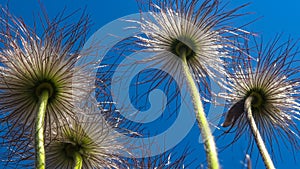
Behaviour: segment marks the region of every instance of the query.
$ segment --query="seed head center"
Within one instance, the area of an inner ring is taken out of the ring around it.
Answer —
[[[250,97],[251,95],[253,99],[252,102],[251,106],[254,108],[259,109],[262,107],[265,101],[265,98],[262,92],[257,91],[253,91],[252,93],[251,91]]]
[[[184,54],[186,58],[187,61],[195,56],[195,53],[191,47],[182,41],[181,41],[177,39],[175,40],[174,41],[171,46],[171,52],[177,56],[181,58],[183,55],[181,54]]]
[[[43,82],[41,83],[36,87],[35,92],[36,96],[39,97],[43,91],[47,90],[49,93],[49,98],[53,95],[54,89],[53,85],[49,82]]]
[[[73,158],[75,153],[76,153],[80,152],[81,146],[77,144],[67,143],[65,145],[64,151],[67,157],[69,158]]]

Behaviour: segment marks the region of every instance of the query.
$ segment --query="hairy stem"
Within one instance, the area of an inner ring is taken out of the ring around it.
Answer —
[[[186,78],[188,87],[190,91],[197,120],[201,133],[205,148],[207,161],[208,161],[208,167],[212,169],[219,169],[219,164],[217,154],[216,147],[213,136],[209,127],[208,121],[207,120],[204,111],[199,92],[191,73],[188,66],[186,59],[185,52],[182,52],[182,56],[181,57],[183,61],[182,63],[183,69],[184,74]]]
[[[39,98],[39,109],[36,116],[35,127],[35,146],[36,156],[36,160],[35,164],[37,169],[44,169],[45,167],[45,158],[44,139],[44,123],[46,111],[47,104],[48,102],[49,94],[48,90],[43,90]]]
[[[74,157],[75,161],[74,169],[81,169],[82,167],[82,157],[79,153],[75,152],[77,153],[74,153]]]
[[[254,136],[257,146],[262,157],[265,165],[267,169],[275,169],[274,165],[268,152],[265,145],[263,140],[258,129],[254,119],[252,113],[251,105],[253,98],[254,97],[250,96],[246,99],[245,103],[245,107],[247,114],[247,118],[249,122],[253,136]]]

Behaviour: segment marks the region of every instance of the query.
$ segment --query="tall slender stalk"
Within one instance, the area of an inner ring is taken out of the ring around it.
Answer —
[[[250,123],[251,130],[255,139],[257,146],[262,157],[265,165],[267,169],[275,169],[274,165],[268,152],[265,145],[263,140],[258,129],[252,114],[251,104],[253,100],[253,98],[254,97],[250,96],[246,99],[245,103],[245,107],[247,115],[247,119],[249,120],[249,125]]]
[[[39,98],[39,109],[36,116],[35,129],[35,144],[36,158],[36,162],[35,164],[37,169],[44,169],[45,167],[45,158],[44,139],[44,124],[47,104],[48,102],[49,94],[48,90],[43,90]]]
[[[198,124],[199,127],[201,132],[202,138],[204,142],[207,160],[208,162],[208,167],[212,169],[219,169],[219,164],[217,154],[216,147],[213,136],[209,127],[208,121],[207,120],[204,111],[199,92],[193,78],[188,66],[186,58],[186,53],[184,50],[181,54],[183,71],[187,81],[188,87],[190,91],[197,120]]]
[[[74,169],[81,169],[82,167],[82,156],[77,152],[75,152],[74,155],[75,162]]]

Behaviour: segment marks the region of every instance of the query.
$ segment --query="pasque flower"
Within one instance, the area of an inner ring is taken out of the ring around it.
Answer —
[[[67,24],[62,22],[69,18],[59,15],[52,21],[46,17],[45,22],[40,24],[44,30],[42,36],[38,36],[34,29],[25,24],[22,19],[15,18],[4,9],[0,11],[3,15],[0,19],[0,40],[1,44],[0,59],[1,64],[0,71],[0,110],[1,122],[6,128],[1,136],[10,141],[15,143],[26,138],[43,135],[41,131],[48,128],[57,126],[63,120],[75,116],[73,109],[75,102],[84,96],[83,91],[88,79],[85,75],[83,67],[76,66],[77,59],[83,56],[79,56],[79,50],[82,45],[88,26],[88,17],[83,14],[76,24]],[[40,143],[39,147],[43,145],[43,140],[41,139]]]
[[[231,36],[248,33],[237,28],[232,28],[224,23],[237,16],[236,11],[243,6],[226,12],[220,5],[218,0],[207,0],[203,1],[181,0],[177,1],[161,0],[149,1],[149,13],[141,13],[141,21],[134,21],[140,24],[142,35],[137,36],[138,42],[146,51],[155,52],[154,56],[148,58],[143,62],[152,62],[152,64],[162,64],[162,68],[167,69],[171,72],[175,72],[171,76],[177,75],[181,76],[181,82],[187,82],[188,89],[192,97],[193,104],[206,151],[209,168],[219,168],[215,143],[207,122],[198,90],[204,91],[209,88],[208,81],[208,76],[217,80],[219,76],[226,73],[224,69],[224,58],[230,58],[229,49],[233,49],[238,50],[231,40]],[[161,78],[159,74],[155,76]],[[201,89],[202,85],[206,88]]]
[[[295,48],[296,43],[289,39],[286,43],[279,44],[280,38],[276,37],[273,42],[269,42],[265,47],[262,42],[258,43],[254,37],[256,48],[249,48],[247,42],[246,45],[249,49],[245,50],[233,64],[232,69],[229,73],[229,91],[226,95],[228,102],[232,105],[227,114],[223,126],[226,127],[236,128],[236,140],[243,134],[248,132],[251,128],[251,140],[256,137],[257,133],[260,132],[264,142],[268,143],[273,150],[273,144],[278,144],[280,140],[295,146],[298,145],[299,135],[299,131],[294,120],[298,120],[300,115],[299,113],[300,109],[299,98],[300,94],[299,71],[299,60],[295,58],[299,52]],[[251,120],[257,125],[257,129],[252,128]],[[253,118],[247,118],[250,109]],[[256,59],[251,58],[250,56]]]
[[[157,53],[154,57],[147,59],[149,60],[166,63],[165,67],[169,69],[175,69],[179,66],[174,65],[174,57],[186,60],[187,64],[195,79],[199,83],[203,83],[208,89],[208,85],[206,77],[214,78],[220,74],[225,74],[223,58],[229,58],[231,57],[227,49],[237,48],[231,39],[232,36],[247,33],[249,33],[241,29],[228,26],[225,22],[242,14],[235,14],[235,12],[243,6],[237,8],[226,12],[220,5],[218,0],[192,1],[179,0],[179,1],[158,0],[149,2],[150,15],[143,14],[140,23],[141,30],[146,36],[137,36],[140,45],[146,48],[147,51],[152,51]],[[185,56],[183,59],[182,52],[185,51]],[[144,4],[142,0],[140,4]]]
[[[68,122],[61,126],[61,129],[55,132],[57,136],[55,140],[51,140],[46,150],[46,163],[48,168],[73,168],[77,165],[83,168],[125,168],[127,165],[126,161],[122,158],[122,153],[128,153],[127,148],[124,144],[126,142],[122,139],[122,135],[114,130],[105,120],[103,116],[99,113],[99,109],[92,103],[89,103],[88,106],[81,108],[77,108],[73,111],[76,111],[78,118],[75,120],[71,118]]]

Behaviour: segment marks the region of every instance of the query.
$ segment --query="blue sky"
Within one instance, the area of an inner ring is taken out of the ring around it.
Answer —
[[[233,24],[239,25],[240,24],[247,23],[248,19],[252,20],[256,18],[260,18],[258,20],[246,27],[247,30],[255,32],[263,36],[265,40],[270,40],[278,33],[284,33],[283,40],[289,36],[293,37],[295,39],[300,38],[300,1],[296,0],[280,0],[268,1],[254,0],[250,1],[242,0],[225,1],[229,3],[228,8],[238,6],[245,3],[251,2],[249,6],[243,9],[242,12],[251,12],[252,14],[236,20]],[[41,1],[51,19],[54,16],[66,7],[66,13],[69,13],[80,8],[82,9],[86,8],[86,13],[90,15],[93,24],[92,25],[89,35],[90,36],[100,28],[109,22],[124,16],[127,15],[139,12],[139,10],[135,0],[108,0],[104,1],[96,0],[75,0],[73,1],[69,0],[63,1],[59,0],[45,1]],[[32,0],[25,1],[17,0],[9,0],[9,6],[10,12],[17,17],[22,17],[26,23],[31,24],[33,23],[33,16],[37,17],[40,7],[38,1]],[[231,147],[220,153],[220,163],[225,169],[232,168],[243,168],[243,161],[246,147],[243,141],[241,141],[233,147]],[[196,127],[194,127],[187,137],[179,146],[184,146],[184,143],[189,143],[194,151],[187,160],[197,159],[192,163],[197,164],[203,162],[205,158],[203,149],[197,148],[203,146],[195,141],[199,135]],[[300,165],[300,161],[296,163],[292,157],[291,152],[282,149],[282,161],[279,157],[275,162],[275,165],[279,168],[286,168],[293,169]],[[257,156],[257,152],[255,149],[254,151],[252,160],[256,168],[264,168],[261,158]],[[296,159],[300,157],[300,153],[296,153]],[[1,5],[4,5],[3,0]],[[193,165],[189,168],[194,168]],[[222,144],[219,141],[218,144]]]

